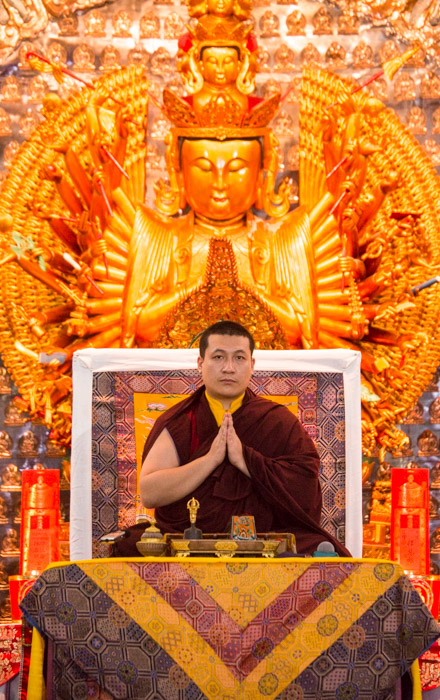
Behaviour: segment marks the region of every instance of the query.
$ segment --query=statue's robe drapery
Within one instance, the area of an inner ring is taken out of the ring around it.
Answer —
[[[251,479],[227,461],[227,457],[198,488],[177,502],[157,508],[155,512],[157,523],[162,532],[181,532],[190,525],[186,501],[193,496],[200,502],[196,525],[206,533],[226,532],[232,515],[250,514],[255,516],[257,532],[293,532],[296,536],[298,552],[311,554],[321,541],[331,541],[340,555],[349,555],[344,546],[320,527],[321,495],[319,480],[319,457],[312,441],[296,417],[284,406],[257,396],[248,388],[241,407],[233,414],[234,427],[243,447],[244,457]],[[219,429],[210,408],[203,387],[159,417],[145,445],[143,460],[162,431],[166,428],[173,439],[181,464],[185,464],[207,453]]]

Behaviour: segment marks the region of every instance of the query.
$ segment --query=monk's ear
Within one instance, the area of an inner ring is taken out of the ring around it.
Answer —
[[[203,358],[199,355],[197,359],[197,366],[199,371],[201,371],[202,368]]]
[[[255,364],[255,359],[253,356],[251,359],[252,372],[254,370]]]

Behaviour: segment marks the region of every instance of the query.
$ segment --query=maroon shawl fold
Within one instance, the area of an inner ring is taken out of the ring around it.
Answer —
[[[233,414],[234,427],[243,445],[244,457],[251,479],[225,459],[199,487],[190,494],[172,504],[156,508],[156,521],[162,532],[181,532],[190,525],[186,502],[193,496],[200,502],[196,525],[206,532],[226,532],[232,515],[249,514],[254,515],[258,532],[294,532],[299,553],[312,553],[321,541],[331,541],[340,555],[350,556],[341,543],[320,527],[321,495],[319,480],[319,457],[312,441],[296,417],[284,406],[257,396],[248,388],[241,407]],[[144,447],[143,460],[162,431],[166,428],[174,441],[181,465],[185,464],[207,453],[219,429],[205,397],[205,388],[201,387],[192,395],[167,411],[158,418]]]

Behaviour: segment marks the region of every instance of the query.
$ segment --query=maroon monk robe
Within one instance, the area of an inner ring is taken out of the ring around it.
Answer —
[[[156,508],[155,517],[162,532],[183,532],[189,525],[187,502],[193,496],[201,503],[197,516],[197,526],[205,533],[226,532],[233,515],[250,514],[254,516],[258,532],[291,532],[296,535],[298,553],[312,553],[321,541],[331,541],[340,555],[350,556],[341,543],[320,527],[321,495],[319,480],[319,457],[312,441],[298,420],[286,407],[255,395],[251,390],[247,389],[242,405],[233,415],[234,428],[243,446],[243,454],[251,479],[230,463],[227,457],[200,486],[183,498],[169,505]],[[158,418],[144,447],[143,461],[163,428],[168,430],[174,442],[181,464],[185,464],[207,453],[219,430],[202,387],[188,398],[171,408]]]

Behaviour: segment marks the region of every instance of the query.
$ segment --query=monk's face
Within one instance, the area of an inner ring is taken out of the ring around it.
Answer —
[[[248,385],[253,371],[255,361],[252,357],[249,344],[249,339],[245,337],[212,334],[208,339],[208,345],[204,358],[198,357],[198,366],[201,371],[203,381],[209,395],[223,403],[224,408],[229,408],[230,403],[244,392]]]
[[[232,140],[220,141],[201,139],[192,141],[188,140],[183,141],[181,154],[183,181],[187,202],[196,214],[216,222],[227,221],[244,215],[252,206],[256,200],[261,164],[261,148],[258,140]]]

